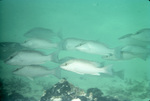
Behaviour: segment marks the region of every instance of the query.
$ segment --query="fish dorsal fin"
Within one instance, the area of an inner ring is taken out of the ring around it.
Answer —
[[[131,33],[129,34],[127,34],[120,37],[119,39],[122,39],[130,37],[134,34]]]
[[[104,62],[90,62],[97,67],[104,67]]]
[[[76,58],[72,57],[66,57],[59,60],[60,65],[61,64],[65,62]]]

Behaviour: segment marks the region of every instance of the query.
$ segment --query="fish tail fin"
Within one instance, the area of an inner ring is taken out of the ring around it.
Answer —
[[[57,34],[57,38],[59,39],[58,46],[57,50],[58,49],[59,50],[63,50],[64,48],[64,43],[65,45],[64,40],[62,30],[60,29]]]
[[[121,52],[122,47],[116,47],[114,50],[114,54],[116,58],[120,59],[122,57]]]
[[[123,80],[124,80],[124,70],[121,70],[117,71],[113,71],[113,74]]]
[[[148,57],[148,54],[137,54],[137,58],[138,57],[146,61]]]
[[[51,70],[51,74],[52,74],[56,77],[60,79],[61,77],[61,71],[59,67],[57,67]]]
[[[63,36],[62,29],[60,29],[57,34],[57,37],[61,40],[63,40]]]
[[[58,42],[62,42],[63,38],[64,40],[62,30],[61,28],[56,34],[55,39],[56,40],[57,38]]]
[[[100,67],[104,67],[105,66],[105,62],[104,61],[99,63],[100,65]]]
[[[49,40],[53,42],[59,42],[63,40],[63,35],[61,29],[59,31],[52,35],[51,36],[50,38],[49,36]]]
[[[111,75],[113,74],[112,69],[112,65],[112,64],[105,67],[104,68],[104,73]]]
[[[58,58],[59,50],[55,52],[53,52],[50,56],[50,60],[53,62],[58,63],[59,61],[59,56]]]
[[[64,45],[64,43],[65,45],[64,40],[61,40],[58,44],[58,50],[64,50],[65,49]]]

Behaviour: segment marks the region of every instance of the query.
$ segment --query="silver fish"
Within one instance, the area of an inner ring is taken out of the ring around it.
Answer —
[[[56,43],[54,43],[49,40],[36,38],[32,38],[32,39],[27,40],[23,43],[21,45],[25,47],[36,49],[47,49],[58,48],[58,44]]]
[[[99,42],[93,41],[88,41],[84,42],[76,46],[76,50],[87,53],[100,55],[104,56],[102,55],[115,54],[115,49],[112,49],[108,47],[104,44]]]
[[[34,28],[28,31],[24,34],[25,37],[34,38],[39,38],[48,39],[54,36],[56,36],[54,32],[50,29],[39,27],[35,28]]]
[[[127,45],[135,45],[139,46],[146,47],[150,46],[150,43],[148,42],[143,41],[139,40],[136,39],[131,37],[133,35],[128,35],[130,36],[126,35],[121,37],[120,36],[119,41],[120,41]]]
[[[101,67],[101,64],[99,63],[86,60],[80,59],[72,59],[70,60],[69,60],[61,64],[60,67],[65,70],[74,72],[79,74],[83,74],[81,75],[85,74],[96,75],[100,75],[100,73],[112,74],[111,66],[113,65],[109,65],[107,66]]]
[[[12,72],[14,73],[12,74],[21,75],[27,77],[31,79],[33,79],[39,77],[50,75],[53,75],[59,78],[60,78],[60,72],[59,68],[50,69],[47,67],[42,66],[38,65],[31,65],[27,66],[23,66],[19,68],[18,68]]]
[[[102,56],[103,59],[110,60],[116,60],[114,61],[123,60],[127,60],[135,58],[140,58],[144,60],[146,60],[148,58],[148,54],[144,53],[134,54],[130,52],[126,52],[122,51],[120,53],[120,57],[116,57],[118,56],[111,54],[112,55],[108,55]]]
[[[41,64],[45,63],[47,61],[51,61],[56,62],[57,60],[57,53],[53,53],[49,55],[45,55],[38,51],[24,50],[22,51],[17,52],[11,56],[7,59],[5,61],[6,64],[15,65],[28,65]]]
[[[127,46],[123,46],[121,49],[121,51],[128,52],[135,54],[142,54],[140,53],[146,54],[150,54],[150,49],[145,47],[138,46],[132,45],[125,45]]]
[[[14,53],[19,51],[21,50],[28,49],[22,46],[18,43],[14,42],[0,42],[0,59],[3,60],[7,59],[8,57]]]
[[[82,43],[86,41],[85,40],[74,38],[67,38],[65,39],[60,42],[61,44],[62,49],[67,50],[75,50],[77,48],[75,47]]]

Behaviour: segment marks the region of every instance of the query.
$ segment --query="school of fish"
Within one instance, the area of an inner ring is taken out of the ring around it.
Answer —
[[[40,27],[36,27],[27,31],[24,35],[24,37],[28,39],[23,42],[24,43],[10,42],[0,42],[0,51],[2,55],[0,56],[0,60],[9,65],[14,65],[19,67],[14,69],[13,74],[24,76],[31,79],[38,77],[53,75],[59,78],[61,77],[61,69],[69,72],[73,72],[82,75],[96,75],[98,76],[102,74],[113,75],[113,64],[110,64],[106,65],[99,61],[94,61],[87,59],[83,59],[72,57],[68,57],[60,59],[59,58],[59,52],[62,51],[76,51],[100,56],[102,59],[110,61],[111,60],[115,61],[126,60],[137,58],[139,58],[143,60],[147,60],[147,59],[150,54],[150,28],[148,28],[142,29],[133,34],[127,34],[123,36],[122,36],[117,40],[122,41],[123,45],[114,47],[115,48],[111,48],[105,44],[105,43],[94,40],[86,40],[72,37],[68,38],[64,38],[60,33],[55,33],[50,29]],[[53,62],[58,64],[60,66],[56,67],[51,67],[53,66],[45,67],[44,64],[48,62]],[[40,50],[54,50],[54,51],[48,54],[45,53]],[[56,42],[53,41],[53,38],[57,38],[60,39]]]

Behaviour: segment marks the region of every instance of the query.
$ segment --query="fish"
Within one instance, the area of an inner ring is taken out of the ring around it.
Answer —
[[[4,61],[6,64],[13,65],[29,65],[42,64],[48,61],[57,62],[58,60],[57,61],[58,56],[57,58],[57,53],[55,53],[55,52],[49,55],[46,55],[38,51],[30,50],[22,50],[24,51],[20,51],[15,53],[9,57]]]
[[[28,31],[24,34],[25,37],[32,38],[39,38],[48,39],[53,37],[56,36],[54,32],[50,29],[45,28],[41,27],[35,27],[37,28],[33,28]]]
[[[120,41],[124,43],[126,45],[134,45],[144,47],[146,47],[150,46],[150,43],[145,41],[137,40],[137,39],[130,37],[132,36],[125,35],[121,37],[120,36],[119,41]]]
[[[82,43],[86,41],[85,40],[76,38],[65,38],[67,39],[62,39],[62,42],[61,40],[59,47],[60,45],[61,49],[66,50],[76,50],[76,46],[77,46]]]
[[[113,54],[117,54],[115,52],[115,49],[112,49],[108,47],[104,44],[96,41],[85,41],[87,42],[80,43],[80,44],[76,46],[76,50],[87,53],[100,55],[104,56],[103,55]]]
[[[144,28],[146,29],[142,29],[137,32],[131,36],[132,38],[143,41],[149,42],[150,45],[150,28]]]
[[[49,40],[38,38],[34,38],[24,41],[24,43],[20,44],[23,46],[28,48],[39,49],[49,49],[58,48],[58,43],[54,43]]]
[[[41,77],[44,76],[53,75],[57,77],[58,78],[60,78],[61,72],[60,74],[60,69],[58,68],[50,69],[47,67],[39,65],[26,65],[28,66],[23,66],[18,68],[13,71],[13,74],[18,75],[24,76],[32,80],[35,78]]]
[[[126,45],[122,47],[121,50],[121,51],[128,52],[135,54],[142,54],[140,53],[146,54],[150,54],[150,49],[145,47],[138,46],[134,45]]]
[[[148,54],[144,53],[134,54],[130,52],[121,51],[120,54],[121,52],[120,57],[118,57],[115,55],[114,54],[102,56],[102,59],[111,60],[117,61],[122,60],[127,60],[135,58],[139,58],[143,60],[146,60],[148,58]]]
[[[20,45],[20,43],[14,42],[0,42],[0,60],[4,60],[8,58],[9,56],[16,52],[21,51],[19,50],[29,49],[25,47]]]
[[[131,45],[135,45],[144,46],[145,48],[145,46],[149,47],[150,45],[150,28],[147,28],[140,30],[134,34],[127,34],[119,38],[119,40],[125,43],[126,44]]]
[[[100,73],[110,74],[111,76],[112,72],[111,67],[112,65],[105,66],[101,67],[102,65],[100,63],[87,60],[79,59],[73,59],[69,60],[61,64],[60,67],[61,68],[65,70],[74,72],[75,73],[83,75],[85,74],[96,75],[100,75]]]

